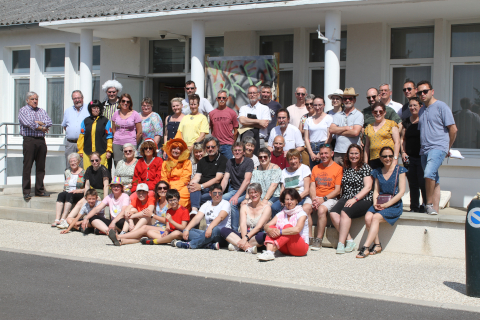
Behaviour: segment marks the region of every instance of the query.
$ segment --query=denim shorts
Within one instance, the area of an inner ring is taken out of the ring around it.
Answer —
[[[424,171],[424,178],[428,178],[435,181],[437,183],[439,183],[440,179],[438,172],[439,168],[442,164],[447,154],[445,151],[433,149],[426,154],[421,155],[421,164]]]

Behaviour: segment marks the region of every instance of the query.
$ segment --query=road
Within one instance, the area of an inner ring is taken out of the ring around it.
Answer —
[[[75,261],[41,256],[0,251],[0,319],[171,319],[348,319],[386,319],[390,320],[403,319],[479,319],[479,314],[474,313],[383,301],[281,288],[152,271],[133,268]],[[278,277],[295,277],[295,270],[279,270]]]

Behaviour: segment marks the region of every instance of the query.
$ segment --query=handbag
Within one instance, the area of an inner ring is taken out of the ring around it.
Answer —
[[[395,195],[387,194],[382,194],[377,196],[377,204],[384,204],[391,200],[394,196]],[[397,180],[399,173],[397,168],[397,174],[395,180],[394,188],[394,192],[395,194]]]

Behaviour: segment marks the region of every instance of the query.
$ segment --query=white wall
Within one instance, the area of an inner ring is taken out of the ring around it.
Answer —
[[[255,31],[243,31],[239,32],[224,32],[224,52],[225,56],[246,56],[253,55],[257,54],[256,47],[257,35]]]

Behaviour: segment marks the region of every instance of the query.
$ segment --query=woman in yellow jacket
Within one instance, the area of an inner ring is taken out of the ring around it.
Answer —
[[[89,157],[93,152],[97,152],[101,155],[100,159],[102,165],[111,170],[111,168],[108,168],[107,161],[112,155],[112,145],[113,135],[111,127],[111,121],[102,115],[103,111],[103,105],[99,100],[95,100],[89,103],[88,108],[90,115],[82,121],[81,128],[81,132],[77,142],[78,154],[83,158],[84,168],[85,170],[91,165]]]
[[[168,158],[164,163],[163,161],[161,175],[162,179],[170,184],[170,188],[178,190],[180,194],[180,205],[190,210],[190,194],[187,188],[191,178],[192,172],[192,165],[190,159],[190,152],[186,144],[182,139],[176,138],[168,141],[163,147],[163,151],[167,154]]]

